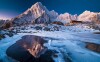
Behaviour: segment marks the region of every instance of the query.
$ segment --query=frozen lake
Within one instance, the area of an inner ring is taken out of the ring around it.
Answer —
[[[26,35],[35,35],[44,37],[48,37],[48,43],[45,44],[45,47],[46,45],[49,49],[53,49],[58,51],[59,53],[58,52],[58,57],[53,59],[56,61],[54,62],[67,62],[66,59],[69,58],[70,58],[72,62],[100,62],[100,54],[87,49],[84,47],[83,46],[85,42],[90,42],[100,44],[100,36],[99,34],[85,33],[78,33],[64,32],[58,31],[52,32],[40,31],[36,33],[20,33],[17,35],[12,36],[14,37],[8,37],[2,40],[0,40],[0,62],[14,62],[14,61],[7,57],[6,54],[6,49],[13,44],[23,36]],[[52,39],[53,38],[55,39]]]

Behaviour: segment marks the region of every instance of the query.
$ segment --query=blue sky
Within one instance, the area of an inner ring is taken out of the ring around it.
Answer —
[[[0,18],[11,18],[17,16],[22,13],[33,5],[34,3],[39,2],[40,2],[44,5],[50,10],[54,10],[58,12],[59,14],[62,13],[69,12],[67,13],[74,14],[80,14],[86,10],[88,10],[94,12],[100,12],[100,0],[0,0]]]

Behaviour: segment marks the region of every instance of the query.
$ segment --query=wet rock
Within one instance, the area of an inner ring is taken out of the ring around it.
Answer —
[[[47,41],[42,38],[37,36],[29,35],[25,35],[27,36],[23,36],[22,39],[21,39],[17,41],[16,42],[16,43],[11,46],[7,49],[6,54],[10,57],[21,62],[53,62],[53,59],[51,57],[51,53],[49,56],[49,52],[47,48],[42,45]]]
[[[87,43],[86,48],[87,48],[93,51],[100,53],[100,44],[91,43]]]

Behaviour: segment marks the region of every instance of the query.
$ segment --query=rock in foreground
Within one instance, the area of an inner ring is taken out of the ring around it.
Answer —
[[[87,48],[93,51],[100,53],[100,44],[91,43],[87,43],[86,49]]]
[[[14,44],[8,48],[6,52],[8,56],[21,62],[54,62],[53,59],[52,60],[50,53],[48,56],[48,52],[49,52],[47,48],[42,45],[47,41],[42,38],[37,36],[29,35],[25,35],[27,36],[23,36],[22,39],[19,40]]]

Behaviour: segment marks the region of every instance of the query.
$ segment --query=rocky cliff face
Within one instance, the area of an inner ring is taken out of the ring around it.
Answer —
[[[4,29],[8,28],[12,26],[12,22],[9,20],[0,20],[0,29]]]
[[[40,2],[35,3],[31,8],[30,8],[23,13],[17,17],[12,19],[13,24],[21,25],[33,23],[34,22],[39,23],[44,22],[45,23],[50,22],[50,19],[53,19],[57,17],[59,15],[54,11],[50,11],[47,9],[45,8],[47,7],[43,6]]]
[[[13,23],[18,25],[29,24],[31,23],[41,16],[45,13],[49,12],[48,11],[40,2],[38,2],[35,4],[30,8],[23,13],[17,17],[12,19]]]
[[[48,24],[51,22],[49,16],[45,13],[44,13],[34,21],[35,24],[39,24],[43,23]]]

